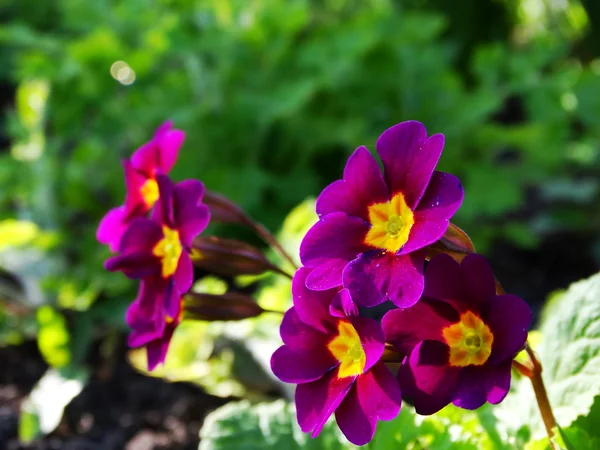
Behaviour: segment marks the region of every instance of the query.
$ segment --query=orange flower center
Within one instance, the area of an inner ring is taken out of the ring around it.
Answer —
[[[395,253],[403,247],[408,240],[411,229],[414,223],[414,216],[413,212],[407,205],[404,197],[402,193],[398,193],[388,202],[372,204],[368,208],[369,221],[371,226],[364,240],[364,243],[375,248],[384,250]]]
[[[175,273],[182,250],[183,250],[181,244],[178,231],[163,225],[162,229],[164,237],[154,246],[152,253],[161,260],[162,267],[161,274],[163,278],[167,278],[171,276]]]
[[[462,314],[459,322],[444,328],[442,331],[444,339],[450,348],[450,356],[449,361],[450,365],[457,367],[464,367],[470,365],[483,365],[488,359],[491,353],[494,337],[488,326],[476,315],[469,311]]]
[[[340,321],[338,325],[338,335],[330,341],[327,346],[332,355],[340,362],[339,370],[338,377],[343,378],[362,374],[366,363],[366,355],[363,348],[358,334],[351,323],[344,321]]]
[[[145,204],[148,209],[152,208],[152,207],[159,198],[159,190],[157,182],[154,178],[148,178],[140,188],[140,193],[143,199]]]

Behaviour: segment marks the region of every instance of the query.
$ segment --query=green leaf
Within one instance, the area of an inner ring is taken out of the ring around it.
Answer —
[[[590,278],[571,285],[562,297],[551,306],[552,310],[545,313],[545,319],[540,328],[543,337],[539,350],[539,356],[544,368],[543,375],[557,420],[562,427],[566,427],[579,415],[588,413],[596,395],[600,394],[600,311],[600,273]]]
[[[594,402],[587,415],[583,415],[577,418],[573,425],[583,430],[591,437],[600,438],[600,427],[598,426],[600,423],[600,395],[597,395],[594,400]]]
[[[71,361],[71,352],[70,345],[71,337],[64,316],[59,312],[48,305],[38,308],[37,315],[37,320],[39,328],[37,339],[39,349],[46,362],[53,367],[59,368],[67,366]]]
[[[0,251],[10,247],[18,247],[32,242],[40,233],[39,227],[34,223],[27,221],[20,221],[12,219],[8,219],[0,221]]]
[[[386,450],[392,448],[403,448],[437,450],[452,449],[493,450],[512,449],[513,447],[501,439],[489,406],[485,406],[476,411],[468,411],[450,405],[435,415],[420,418],[409,405],[404,405],[399,416],[394,420],[387,422],[379,422],[374,440],[365,447],[370,450]]]
[[[554,297],[541,314],[542,320],[540,328],[542,339],[537,352],[543,367],[542,374],[552,407],[558,424],[565,429],[580,415],[586,415],[590,412],[595,396],[600,395],[600,310],[600,273],[590,278],[573,284],[562,294]],[[541,438],[545,433],[529,379],[522,379],[513,383],[513,389],[501,406],[495,410],[502,423],[509,428],[516,429],[525,424],[529,425],[534,438]]]
[[[584,430],[576,426],[572,426],[566,429],[561,429],[556,439],[557,444],[562,448],[569,450],[596,450],[600,448],[600,438],[593,438]]]
[[[246,450],[295,450],[299,449],[322,450],[348,449],[353,448],[339,433],[335,424],[331,421],[327,423],[318,437],[314,439],[300,430],[297,423],[293,405],[280,400],[275,402],[252,405],[247,401],[227,404],[208,415],[200,432],[201,440],[199,450],[236,450],[242,448]]]

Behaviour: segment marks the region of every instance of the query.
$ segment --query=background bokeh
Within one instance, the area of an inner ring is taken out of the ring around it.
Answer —
[[[278,230],[291,209],[341,175],[347,156],[360,144],[373,150],[377,136],[390,125],[412,118],[423,122],[430,133],[445,133],[446,145],[439,168],[459,176],[465,188],[465,202],[453,221],[470,234],[478,251],[488,255],[503,285],[539,308],[548,294],[596,271],[600,260],[600,210],[598,197],[600,166],[600,3],[595,0],[267,0],[0,0],[0,104],[3,110],[0,143],[0,342],[8,362],[4,383],[17,378],[25,360],[38,358],[32,373],[42,373],[46,365],[63,369],[75,361],[99,368],[106,352],[119,352],[125,331],[121,316],[137,287],[122,276],[105,272],[102,265],[109,252],[95,241],[95,227],[106,210],[122,202],[124,191],[120,161],[145,142],[160,123],[169,118],[188,134],[172,178],[200,178],[209,189],[226,194],[272,230]],[[14,407],[38,377],[31,374],[13,394],[2,394]],[[5,419],[6,436],[13,437],[14,409],[0,412],[0,421]],[[254,239],[237,228],[212,229],[229,236]]]

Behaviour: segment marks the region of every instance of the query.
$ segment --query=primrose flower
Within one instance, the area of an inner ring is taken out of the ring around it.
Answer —
[[[157,365],[164,362],[172,335],[177,325],[181,322],[183,310],[181,297],[172,283],[167,282],[159,277],[152,277],[141,281],[137,299],[129,307],[126,314],[126,322],[132,330],[128,338],[128,344],[131,348],[146,346],[148,370],[152,371]]]
[[[130,159],[123,162],[125,174],[126,194],[125,204],[110,210],[101,221],[97,231],[97,239],[102,243],[108,245],[113,252],[119,248],[119,242],[128,225],[133,219],[146,215],[158,200],[159,192],[156,176],[160,174],[169,174],[177,158],[180,146],[183,142],[185,135],[183,131],[172,128],[172,121],[167,121],[157,129],[152,139],[135,151]]]
[[[306,287],[306,279],[310,274],[310,269],[302,268],[297,271],[292,283],[292,290],[294,305],[284,316],[280,331],[284,344],[272,355],[271,366],[274,374],[284,382],[297,383],[295,398],[298,422],[303,432],[311,432],[312,437],[316,437],[334,411],[338,425],[348,440],[357,445],[362,445],[372,440],[378,420],[391,420],[399,414],[401,403],[401,394],[399,384],[380,359],[384,350],[384,337],[380,325],[374,320],[358,316],[358,311],[347,290],[310,291]]]
[[[107,260],[104,266],[111,271],[123,271],[129,278],[140,279],[157,276],[165,280],[172,280],[180,294],[187,292],[193,281],[193,268],[189,253],[193,239],[207,227],[210,215],[208,207],[201,202],[204,191],[203,183],[195,180],[187,180],[174,185],[166,175],[156,175],[160,196],[151,218],[138,218],[133,220],[124,234],[119,245],[120,254]]]
[[[423,298],[411,308],[390,310],[384,317],[382,323],[386,338],[405,358],[398,375],[405,397],[413,400],[416,410],[420,414],[433,414],[450,403],[466,409],[475,409],[487,402],[496,404],[502,401],[510,388],[512,360],[525,343],[532,316],[529,306],[520,298],[510,294],[496,295],[494,275],[484,256],[473,254],[466,256],[460,264],[447,255],[443,254],[432,258],[425,271],[425,289]]]
[[[307,233],[301,244],[300,257],[305,266],[314,269],[307,279],[308,289],[323,290],[342,285],[349,290],[354,301],[361,306],[374,306],[388,299],[400,307],[408,307],[417,302],[423,291],[424,248],[442,237],[448,226],[449,220],[462,203],[463,189],[458,179],[450,174],[434,171],[444,145],[444,136],[439,133],[428,138],[425,127],[420,122],[410,121],[398,124],[387,130],[377,139],[376,148],[383,164],[383,176],[375,159],[364,146],[359,148],[348,159],[342,180],[335,181],[324,189],[317,200],[316,209],[320,219]]]

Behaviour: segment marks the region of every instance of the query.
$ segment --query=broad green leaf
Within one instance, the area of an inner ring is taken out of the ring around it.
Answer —
[[[375,436],[372,442],[367,445],[368,450],[386,450],[392,448],[407,448],[437,450],[449,449],[474,450],[492,450],[517,449],[509,443],[504,442],[496,428],[495,419],[491,414],[489,405],[481,408],[477,411],[468,411],[450,405],[435,415],[429,416],[418,416],[409,405],[404,405],[400,414],[395,420],[387,422],[379,422]]]
[[[562,295],[555,294],[542,313],[542,322],[540,328],[542,339],[536,350],[543,367],[543,377],[558,424],[565,429],[580,415],[587,415],[591,408],[595,396],[600,395],[600,315],[600,273],[588,279],[572,284]],[[517,429],[525,424],[529,426],[534,438],[540,438],[545,434],[531,385],[527,378],[513,381],[513,388],[501,406],[495,409],[497,415],[504,426],[511,429]]]
[[[293,405],[281,400],[275,402],[253,405],[247,401],[227,404],[208,415],[200,432],[201,440],[199,450],[297,450],[301,449],[316,450],[336,450],[355,448],[340,435],[335,424],[331,421],[327,423],[318,437],[314,439],[300,430],[297,423]]]
[[[561,448],[568,450],[598,450],[600,447],[600,438],[595,437],[593,438],[584,430],[576,426],[572,426],[557,433],[556,442]]]
[[[577,417],[577,420],[571,425],[585,431],[589,436],[600,439],[600,395],[597,395],[594,400],[594,402],[588,414]]]

